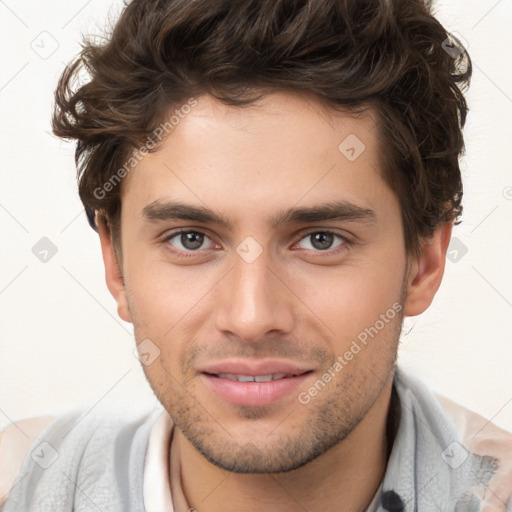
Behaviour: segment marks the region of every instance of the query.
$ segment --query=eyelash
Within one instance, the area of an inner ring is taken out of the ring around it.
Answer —
[[[333,235],[333,237],[340,239],[342,243],[333,249],[328,249],[323,251],[319,250],[313,250],[313,252],[320,255],[324,254],[333,255],[337,254],[342,251],[346,250],[349,243],[349,239],[331,230],[320,230],[316,229],[308,232],[301,236],[300,240],[293,245],[295,245],[312,235],[320,233],[324,234]],[[166,244],[168,250],[179,257],[184,258],[196,257],[201,250],[188,250],[184,251],[173,248],[169,248],[169,242],[173,239],[180,235],[193,233],[202,235],[209,238],[207,234],[198,230],[179,230],[168,235],[161,241]]]

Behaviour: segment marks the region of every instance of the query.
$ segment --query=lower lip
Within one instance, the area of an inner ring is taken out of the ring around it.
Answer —
[[[307,373],[299,376],[264,382],[239,382],[225,378],[221,378],[206,374],[201,374],[207,385],[207,386],[223,399],[235,405],[242,406],[257,407],[270,405],[285,397],[291,393],[304,383],[304,381],[310,377],[311,373]]]

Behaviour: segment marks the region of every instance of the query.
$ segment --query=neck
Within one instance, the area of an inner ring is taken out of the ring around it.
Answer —
[[[298,469],[284,473],[268,474],[245,474],[231,473],[216,466],[203,457],[183,436],[179,430],[175,430],[181,456],[181,474],[183,491],[189,505],[199,512],[221,512],[240,510],[250,512],[287,510],[291,512],[309,510],[321,510],[325,512],[340,511],[340,504],[345,512],[361,512],[366,510],[381,483],[387,465],[388,443],[386,434],[387,419],[391,395],[392,381],[392,377],[365,416],[345,439],[312,461]]]

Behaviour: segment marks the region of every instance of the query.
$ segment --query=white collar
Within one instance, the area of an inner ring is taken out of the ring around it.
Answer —
[[[182,490],[180,477],[179,446],[173,442],[173,435],[174,425],[166,410],[162,410],[155,423],[150,433],[144,466],[144,472],[143,493],[146,512],[189,512],[190,510]],[[372,512],[377,509],[381,488],[380,486],[366,512]]]

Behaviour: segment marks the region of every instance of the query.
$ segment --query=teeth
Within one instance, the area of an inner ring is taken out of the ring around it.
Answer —
[[[254,377],[255,382],[267,382],[275,379],[273,377],[272,375],[267,375],[265,376],[255,376],[255,379]]]
[[[272,376],[272,380],[279,380],[284,378],[288,376],[287,374],[276,374]]]
[[[240,382],[268,382],[273,380],[277,380],[285,378],[288,374],[279,374],[256,376],[245,375],[225,374],[219,374],[218,377]]]
[[[251,382],[255,380],[255,377],[253,376],[247,376],[241,375],[237,377],[234,379],[240,382]]]

